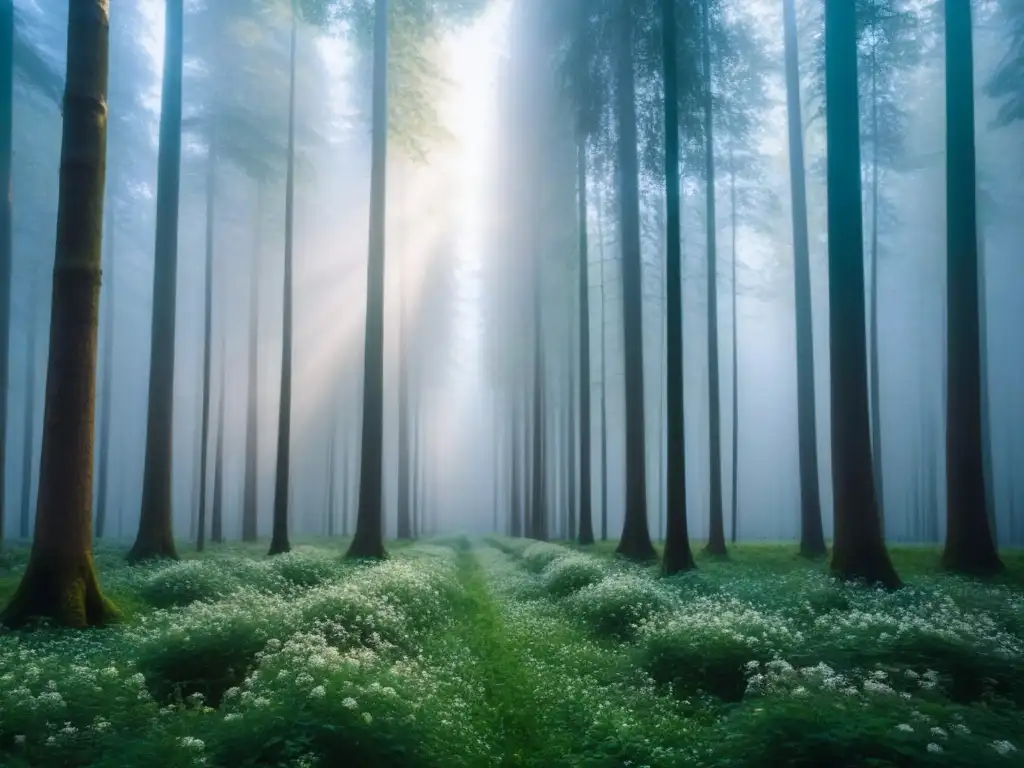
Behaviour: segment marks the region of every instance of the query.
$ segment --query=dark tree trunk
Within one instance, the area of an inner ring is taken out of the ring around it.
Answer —
[[[351,473],[351,446],[350,433],[347,429],[343,434],[342,451],[342,463],[341,470],[342,484],[341,535],[345,537],[349,536],[351,515],[350,511],[352,494],[351,489],[352,482]]]
[[[706,205],[708,332],[709,431],[710,489],[710,508],[709,537],[705,550],[713,555],[726,555],[722,494],[719,361],[717,295],[717,229],[715,195],[715,178],[710,26],[710,0],[703,0],[702,19],[702,49],[704,92],[706,182]]]
[[[570,539],[576,540],[578,535],[577,524],[579,520],[579,513],[577,507],[577,442],[575,402],[576,385],[575,380],[575,361],[574,356],[570,354],[569,379],[569,386],[567,396],[566,438],[567,444],[567,474],[566,478],[567,488],[568,532]]]
[[[256,542],[258,535],[258,412],[259,407],[258,384],[259,308],[259,271],[261,263],[262,243],[259,228],[263,219],[263,187],[261,183],[258,189],[257,218],[257,234],[250,267],[250,281],[248,337],[248,380],[245,455],[245,470],[242,519],[242,541],[247,542]]]
[[[662,30],[664,54],[665,169],[666,187],[666,280],[665,297],[666,327],[666,416],[667,420],[666,475],[666,534],[662,564],[664,573],[670,575],[695,568],[688,535],[686,492],[685,441],[683,397],[684,393],[682,316],[680,158],[677,52],[677,24],[674,0],[662,0]]]
[[[977,229],[972,16],[969,0],[945,0],[946,59],[946,102],[947,218],[947,378],[948,384],[946,440],[947,533],[942,563],[949,570],[977,575],[997,573],[1003,569],[988,521],[982,441],[981,348]]]
[[[34,444],[36,377],[37,315],[38,279],[33,275],[29,305],[29,314],[26,337],[25,378],[26,394],[24,406],[23,428],[20,527],[19,536],[28,539],[30,527],[31,481],[35,453]]]
[[[214,478],[214,495],[212,508],[211,529],[211,543],[223,543],[223,479],[224,439],[226,402],[225,393],[226,367],[225,360],[225,347],[222,335],[221,352],[220,388],[219,395],[217,433],[216,440]]]
[[[606,287],[605,258],[603,224],[603,202],[598,188],[597,201],[597,222],[599,245],[599,256],[601,271],[601,387],[600,419],[601,423],[601,504],[602,502],[600,541],[608,541],[608,454],[607,431],[607,376],[606,353]]]
[[[979,340],[982,434],[982,445],[986,500],[986,510],[993,542],[998,547],[996,504],[996,497],[994,485],[994,471],[992,449],[992,429],[989,388],[989,355],[985,240],[983,234],[979,232],[978,239],[979,323]]]
[[[732,363],[732,424],[731,447],[732,451],[731,472],[731,540],[734,545],[738,537],[738,503],[739,413],[738,325],[737,300],[738,291],[737,280],[737,258],[738,254],[737,239],[738,221],[735,159],[730,148],[730,186],[731,244],[732,248],[731,265]]]
[[[178,226],[181,149],[182,81],[183,57],[183,0],[168,0],[165,6],[165,31],[162,96],[159,139],[153,298],[146,448],[141,510],[136,540],[127,557],[132,563],[153,558],[178,558],[173,538],[172,491],[172,463]]]
[[[285,242],[284,265],[282,359],[278,433],[272,532],[272,538],[268,555],[275,555],[290,551],[288,532],[288,513],[290,490],[290,449],[292,392],[293,292],[294,193],[295,125],[295,100],[297,29],[297,13],[293,7],[291,18],[290,44],[287,166],[286,177]]]
[[[871,113],[872,135],[871,196],[870,292],[871,296],[870,321],[870,396],[873,469],[876,487],[876,494],[883,535],[885,530],[885,501],[883,475],[882,425],[880,403],[880,383],[878,317],[878,270],[879,230],[878,226],[879,204],[879,163],[877,72],[874,48],[872,47],[870,59],[871,73]]]
[[[101,421],[99,431],[99,440],[97,508],[95,514],[95,537],[100,540],[105,534],[108,500],[110,439],[112,416],[112,394],[115,324],[115,281],[114,283],[116,218],[114,214],[114,201],[111,195],[111,211],[107,214],[106,225],[104,231],[106,258],[105,291],[101,288],[101,308],[104,313],[102,347],[102,376],[100,396]]]
[[[816,427],[813,332],[808,228],[797,30],[794,0],[783,0],[789,163],[791,190],[791,207],[794,253],[798,439],[801,509],[800,555],[811,558],[824,556],[826,552],[821,515]]]
[[[3,546],[6,490],[6,444],[8,405],[6,393],[9,389],[9,355],[10,349],[12,258],[13,245],[12,228],[12,170],[13,148],[14,2],[6,0],[0,4],[0,193],[4,194],[0,208],[0,392],[5,393],[0,399],[0,550]]]
[[[347,555],[354,557],[385,558],[383,537],[383,376],[386,172],[387,118],[388,0],[375,0],[372,117],[369,254],[368,259],[364,365],[363,408],[359,495],[356,532]]]
[[[625,557],[641,561],[655,559],[656,553],[650,539],[647,518],[647,505],[644,409],[641,254],[638,145],[633,62],[633,3],[629,0],[618,0],[617,37],[615,44],[615,97],[618,127],[617,153],[619,166],[622,263],[624,369],[626,413],[626,503],[622,535],[616,551]]]
[[[105,171],[106,123],[106,90],[108,70],[109,20],[105,0],[79,1],[69,5],[66,84],[63,106],[63,126],[46,397],[35,535],[28,563],[20,584],[0,618],[0,624],[18,628],[34,617],[48,618],[68,627],[100,626],[117,617],[116,609],[101,593],[92,557],[92,521],[93,429]]]
[[[215,239],[216,156],[217,134],[215,119],[212,119],[209,131],[206,183],[205,265],[204,302],[203,380],[202,389],[202,413],[200,447],[200,490],[196,546],[198,552],[204,550],[207,527],[207,482],[211,386],[212,350],[213,270]]]
[[[586,139],[580,137],[577,148],[579,243],[579,333],[580,355],[579,363],[580,377],[579,391],[580,413],[580,497],[579,520],[579,543],[583,545],[594,544],[592,513],[592,450],[590,344],[589,259],[587,216],[587,168]]]
[[[831,568],[839,578],[879,583],[893,589],[901,584],[886,552],[878,511],[872,467],[867,384],[860,147],[859,140],[856,15],[854,5],[843,0],[826,0],[825,11],[828,177],[830,344],[832,410],[832,466],[834,489],[834,542]]]

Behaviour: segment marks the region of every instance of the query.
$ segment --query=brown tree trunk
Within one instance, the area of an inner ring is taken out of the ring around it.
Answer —
[[[286,174],[285,246],[284,262],[282,360],[275,486],[272,528],[272,538],[268,554],[275,555],[290,551],[288,532],[288,513],[290,489],[290,451],[292,384],[292,357],[293,329],[292,325],[293,279],[294,199],[295,109],[296,56],[297,40],[297,13],[293,7],[291,18],[289,84],[287,169]]]
[[[374,0],[374,58],[373,67],[370,214],[364,361],[363,408],[359,495],[355,536],[348,551],[348,557],[380,559],[386,557],[383,536],[383,375],[386,176],[387,118],[388,0]]]
[[[46,399],[35,535],[27,567],[13,598],[0,616],[0,622],[10,627],[22,626],[33,617],[45,617],[69,627],[100,626],[117,617],[117,610],[101,593],[92,557],[92,520],[93,430],[105,168],[109,23],[106,0],[82,0],[69,5],[66,85],[63,112],[63,128]]]
[[[617,153],[619,169],[621,221],[624,369],[626,412],[626,503],[622,534],[616,552],[628,558],[640,561],[655,559],[656,555],[648,530],[645,455],[644,392],[642,312],[641,243],[639,203],[639,169],[632,38],[634,27],[632,0],[618,0],[615,53],[615,97],[618,127]]]
[[[947,533],[942,562],[946,569],[978,575],[1003,571],[988,519],[984,472],[981,381],[981,339],[978,282],[978,263],[972,19],[969,0],[945,0],[946,53],[947,245],[947,378],[948,384],[946,438]]]
[[[156,208],[157,212],[153,299],[153,310],[146,451],[141,510],[136,540],[127,557],[129,562],[162,557],[177,558],[173,535],[172,494],[172,464],[178,221],[181,152],[182,73],[183,57],[183,0],[168,0],[165,7],[165,33]]]
[[[886,552],[878,511],[872,466],[867,385],[861,177],[859,138],[856,21],[855,6],[845,0],[825,0],[826,88],[829,112],[827,125],[830,339],[832,407],[832,464],[834,491],[834,541],[831,568],[839,578],[882,584],[893,589],[901,584]]]
[[[789,164],[791,189],[791,207],[794,253],[798,444],[801,513],[800,555],[811,558],[824,556],[826,551],[821,515],[816,428],[812,302],[811,297],[810,264],[799,66],[795,0],[783,0]]]

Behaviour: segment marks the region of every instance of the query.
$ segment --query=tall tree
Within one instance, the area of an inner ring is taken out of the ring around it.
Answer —
[[[108,0],[82,0],[69,5],[66,77],[47,384],[35,534],[29,560],[18,589],[0,616],[0,623],[19,628],[34,616],[52,619],[61,625],[80,628],[102,625],[117,617],[117,609],[102,595],[92,556],[92,520],[93,428],[105,171],[106,115],[109,39]]]
[[[617,148],[622,260],[623,330],[625,364],[626,436],[626,503],[622,534],[616,551],[623,556],[637,560],[650,560],[657,557],[648,530],[645,448],[641,257],[639,186],[639,169],[633,52],[634,4],[629,0],[616,0],[616,36],[614,57],[615,83],[615,107],[618,127]]]
[[[101,291],[101,301],[104,314],[102,346],[102,378],[100,395],[101,401],[100,407],[101,417],[99,440],[97,508],[95,515],[95,534],[97,539],[105,537],[108,499],[110,442],[112,415],[113,351],[115,330],[114,299],[115,281],[114,260],[115,254],[114,245],[116,234],[116,218],[112,209],[108,214],[104,231],[106,259],[106,291]],[[115,202],[112,198],[109,205],[114,208]]]
[[[207,126],[207,143],[205,201],[205,254],[203,344],[202,409],[200,447],[200,486],[196,549],[201,552],[204,548],[207,525],[207,482],[210,414],[211,405],[213,290],[216,211],[217,152],[218,142],[216,116],[212,116]]]
[[[35,456],[34,448],[36,377],[36,350],[37,346],[38,310],[34,297],[38,295],[38,279],[35,273],[32,280],[30,296],[34,298],[28,302],[29,316],[27,321],[25,365],[25,380],[26,394],[24,408],[22,456],[22,471],[20,523],[19,535],[23,538],[29,537],[32,470]]]
[[[703,0],[702,15],[702,66],[704,109],[706,200],[707,276],[709,415],[710,507],[709,536],[705,551],[717,555],[726,555],[722,493],[719,362],[717,294],[717,237],[714,142],[714,118],[711,61],[711,24],[712,0]]]
[[[387,134],[388,0],[374,0],[374,33],[369,243],[364,358],[363,407],[359,494],[355,535],[348,551],[350,557],[382,558],[386,556],[383,539],[383,382],[385,225]]]
[[[675,0],[661,0],[664,80],[666,208],[666,304],[666,403],[667,435],[666,534],[662,568],[667,576],[696,567],[689,543],[687,519],[683,385],[682,273],[679,100],[677,51],[678,35]]]
[[[284,257],[282,359],[274,501],[271,542],[268,554],[273,555],[287,552],[291,549],[288,534],[288,511],[290,488],[291,411],[292,402],[293,284],[294,198],[295,146],[295,94],[298,12],[293,4],[291,15],[289,77],[288,128],[285,215],[285,248]]]
[[[13,0],[3,0],[0,4],[0,192],[4,196],[0,208],[0,394],[0,477],[0,549],[3,545],[4,531],[6,487],[6,445],[9,379],[11,289],[13,239],[12,232],[12,203],[13,115],[14,45],[15,39]]]
[[[885,549],[873,478],[867,390],[863,239],[857,64],[857,27],[855,6],[847,0],[825,0],[825,68],[827,111],[827,141],[831,395],[832,399],[832,464],[834,491],[834,541],[831,568],[840,578],[878,583],[894,589],[901,583]]]
[[[587,149],[585,137],[579,137],[577,148],[577,166],[579,250],[579,361],[580,379],[579,384],[580,422],[580,496],[579,519],[579,543],[583,545],[594,544],[592,513],[591,384],[590,351],[589,265],[587,199]]]
[[[256,220],[254,228],[255,233],[250,270],[248,342],[247,399],[245,449],[245,468],[242,519],[242,540],[246,542],[256,542],[258,527],[258,410],[259,404],[258,387],[259,297],[259,273],[261,261],[263,205],[264,185],[258,182],[257,193]]]
[[[162,557],[177,558],[172,529],[172,452],[175,349],[175,325],[182,110],[183,36],[183,0],[167,0],[165,7],[165,27],[163,81],[160,119],[154,278],[146,450],[141,512],[136,540],[128,555],[129,562]]]
[[[947,342],[946,463],[947,531],[942,563],[947,569],[974,574],[989,574],[1001,571],[1003,567],[995,546],[987,515],[982,442],[980,325],[978,260],[972,18],[969,0],[945,0],[947,208]]]
[[[799,60],[795,0],[783,0],[786,88],[792,226],[794,255],[797,391],[798,445],[801,514],[800,553],[806,557],[819,557],[826,554],[821,515],[817,447],[813,335],[808,225],[801,104]]]
[[[220,353],[221,366],[219,388],[217,433],[216,438],[214,478],[214,494],[211,519],[211,535],[210,539],[212,543],[223,543],[224,453],[224,442],[226,399],[225,394],[227,373],[225,363],[226,359],[225,338],[226,334],[222,330]]]

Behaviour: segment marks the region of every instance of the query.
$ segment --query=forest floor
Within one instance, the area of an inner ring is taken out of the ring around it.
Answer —
[[[265,558],[265,544],[217,546],[179,561],[127,567],[122,545],[102,544],[95,553],[104,589],[125,613],[122,624],[105,630],[0,632],[0,765],[11,768],[64,766],[174,768],[188,766],[315,766],[448,767],[810,766],[1024,766],[1024,553],[1006,553],[1007,574],[998,581],[978,582],[941,574],[934,549],[893,547],[892,556],[908,587],[893,593],[835,584],[820,564],[796,559],[791,545],[738,545],[723,561],[698,555],[698,571],[668,580],[655,569],[618,562],[607,543],[588,549],[499,537],[473,541],[459,537],[390,546],[391,558],[378,564],[343,562],[345,540],[313,540],[280,557]],[[12,592],[27,560],[28,548],[9,546],[0,556],[0,602]]]

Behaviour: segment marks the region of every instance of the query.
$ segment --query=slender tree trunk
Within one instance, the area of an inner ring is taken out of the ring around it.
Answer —
[[[412,538],[412,531],[410,501],[410,483],[409,374],[407,358],[408,346],[406,336],[409,332],[406,314],[406,293],[405,272],[408,260],[403,257],[400,273],[399,290],[399,323],[398,342],[399,346],[398,379],[398,473],[397,538],[404,541]]]
[[[579,530],[579,543],[583,545],[594,544],[592,513],[592,449],[590,343],[589,265],[587,201],[587,159],[586,138],[581,136],[577,146],[579,253],[579,338],[580,352],[579,363],[580,377],[579,392],[580,414],[580,487]]]
[[[978,239],[979,322],[979,344],[981,396],[982,445],[986,500],[986,510],[993,542],[998,547],[996,501],[992,447],[992,427],[990,407],[989,380],[989,355],[985,239],[983,233],[979,232]]]
[[[363,400],[362,439],[358,512],[355,536],[348,553],[352,557],[382,558],[386,556],[383,539],[383,377],[385,241],[387,118],[388,0],[375,0],[374,51],[372,104],[372,120],[369,255],[368,259]]]
[[[0,623],[16,629],[35,617],[48,618],[68,627],[99,626],[117,617],[117,610],[101,593],[92,556],[92,525],[93,429],[105,171],[106,125],[106,90],[108,70],[109,22],[106,0],[82,0],[69,5],[66,82],[63,106],[63,126],[45,411],[35,534],[27,566],[17,590],[0,616]]]
[[[523,446],[521,435],[523,430],[518,393],[513,393],[512,398],[511,428],[512,446],[510,494],[510,535],[517,538],[524,535],[523,523],[524,519],[522,497],[523,492],[520,463],[522,454]]]
[[[201,553],[204,549],[207,526],[207,489],[212,359],[212,325],[215,231],[216,165],[217,131],[215,118],[211,118],[207,163],[206,188],[205,263],[202,409],[200,456],[200,470],[201,474],[196,546]]]
[[[622,255],[623,331],[625,372],[626,432],[626,503],[622,534],[616,552],[628,558],[640,561],[655,559],[656,555],[648,530],[645,448],[641,252],[639,189],[639,170],[632,35],[634,27],[632,0],[618,0],[617,38],[615,46],[615,98],[618,123],[617,154],[619,160],[621,243]]]
[[[541,292],[540,261],[538,256],[534,264],[533,306],[534,326],[534,351],[532,415],[533,420],[532,487],[531,518],[529,536],[544,541],[548,538],[547,490],[545,481],[546,469],[545,442],[544,355]]]
[[[972,16],[969,0],[945,0],[946,55],[946,93],[947,215],[947,377],[946,470],[947,528],[942,563],[949,570],[976,575],[998,573],[1003,569],[988,520],[984,465],[981,378],[981,346],[977,225]]]
[[[159,139],[152,327],[145,463],[141,510],[136,540],[128,555],[128,562],[138,562],[150,558],[177,557],[173,536],[172,493],[172,462],[178,225],[181,148],[183,41],[183,0],[167,0],[165,7],[165,30],[162,95]],[[78,6],[107,5],[101,0],[91,0]]]
[[[350,430],[345,430],[342,445],[342,464],[341,468],[342,488],[341,533],[343,537],[349,537],[351,515],[350,511],[352,494],[351,489],[352,482],[351,463],[351,447]]]
[[[783,0],[789,163],[791,190],[791,207],[794,253],[798,442],[801,514],[800,555],[810,558],[825,556],[826,552],[821,515],[816,428],[812,299],[810,273],[810,264],[799,66],[795,0]]]
[[[292,401],[293,287],[294,201],[295,119],[295,99],[297,32],[297,13],[293,7],[291,19],[289,81],[288,132],[288,153],[286,177],[286,195],[282,357],[278,436],[272,532],[272,539],[268,555],[275,555],[290,551],[288,531],[288,512],[290,492],[291,407]]]
[[[223,475],[225,412],[226,408],[225,385],[227,373],[226,368],[225,341],[226,328],[222,331],[220,355],[220,383],[214,477],[214,496],[212,509],[211,530],[211,543],[223,543]]]
[[[713,108],[710,42],[710,0],[703,0],[702,18],[703,32],[702,56],[703,60],[705,133],[707,242],[708,352],[709,406],[710,515],[709,537],[705,551],[717,555],[726,554],[722,497],[720,403],[717,292],[717,234],[713,124]]]
[[[602,504],[600,541],[608,541],[608,452],[607,429],[607,375],[606,352],[606,284],[605,257],[603,225],[603,201],[598,187],[597,202],[597,220],[601,274],[601,387],[600,417],[601,421],[601,496]]]
[[[259,406],[258,383],[259,335],[259,272],[262,261],[262,227],[264,204],[264,188],[261,182],[258,187],[256,234],[250,268],[248,360],[248,378],[245,456],[245,470],[242,519],[242,541],[255,542],[258,536],[258,422]]]
[[[738,220],[737,207],[736,171],[732,149],[730,147],[730,176],[731,240],[732,251],[731,260],[731,282],[732,294],[731,298],[732,328],[732,373],[733,377],[732,398],[732,438],[731,497],[731,540],[734,545],[738,537],[738,484],[739,410],[738,406],[739,380],[738,358],[737,267],[738,248],[737,243]]]
[[[415,402],[412,406],[413,410],[411,426],[412,430],[411,443],[412,448],[411,465],[411,526],[413,539],[419,539],[421,531],[421,498],[419,481],[421,460],[420,449],[419,412],[419,403]]]
[[[680,159],[677,48],[677,24],[674,0],[662,0],[662,21],[664,80],[666,215],[665,309],[666,315],[666,416],[667,420],[666,491],[666,533],[662,566],[664,574],[669,575],[695,568],[688,535],[686,488],[685,442],[683,398],[684,394],[682,313]]]
[[[0,5],[0,191],[4,195],[0,208],[0,394],[0,444],[0,550],[3,546],[6,490],[6,442],[8,407],[10,338],[11,328],[11,298],[13,235],[12,224],[12,169],[13,151],[14,5],[13,0],[4,0]]]
[[[327,453],[327,498],[325,515],[326,519],[326,533],[328,537],[335,537],[335,508],[336,486],[336,471],[335,448],[337,429],[337,424],[335,423],[330,434]]]
[[[886,552],[878,511],[872,465],[867,387],[861,172],[859,140],[856,15],[854,5],[844,0],[825,0],[826,89],[829,113],[827,128],[830,334],[832,409],[832,466],[834,490],[834,543],[831,568],[842,579],[880,583],[893,589],[901,584]]]
[[[31,481],[35,454],[34,445],[36,378],[37,316],[38,279],[34,275],[32,279],[29,305],[29,314],[26,337],[25,376],[26,395],[24,406],[23,429],[20,528],[19,534],[21,538],[28,538],[30,526]]]
[[[114,280],[116,220],[113,209],[114,199],[110,199],[111,210],[108,214],[104,231],[106,256],[105,292],[101,289],[101,308],[104,313],[102,348],[102,377],[100,397],[101,420],[99,434],[98,481],[97,506],[95,517],[95,535],[98,540],[105,536],[108,500],[110,439],[112,416],[112,394],[115,324],[115,284]]]
[[[878,265],[879,233],[878,223],[879,207],[879,162],[877,72],[874,47],[872,47],[870,59],[871,73],[871,113],[872,135],[871,196],[871,235],[870,272],[871,276],[870,353],[870,390],[873,467],[881,526],[884,535],[885,529],[885,502],[883,476],[882,426],[880,404],[880,385],[878,315]]]

